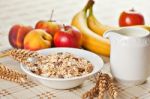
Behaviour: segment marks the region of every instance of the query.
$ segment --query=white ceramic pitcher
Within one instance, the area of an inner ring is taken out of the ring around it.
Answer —
[[[150,74],[150,32],[145,29],[137,27],[126,27],[118,30],[113,30],[107,31],[104,35],[105,38],[109,38],[110,39],[111,47],[111,53],[110,57],[111,71],[114,77],[120,82],[125,83],[128,85],[136,85],[144,83]]]

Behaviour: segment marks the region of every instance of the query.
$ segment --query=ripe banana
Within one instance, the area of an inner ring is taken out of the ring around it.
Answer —
[[[101,36],[103,36],[104,32],[111,29],[115,29],[115,27],[113,27],[101,24],[96,18],[93,13],[93,6],[90,7],[89,16],[87,18],[87,22],[88,26],[92,31]]]
[[[83,34],[83,47],[84,47],[89,50],[96,53],[108,56],[110,55],[110,43],[108,39],[104,39],[103,37],[98,35],[89,29],[87,23],[87,18],[86,13],[87,15],[87,8],[88,10],[89,6],[92,6],[94,2],[93,0],[89,0],[88,4],[86,5],[84,9],[79,12],[73,17],[72,22],[71,24],[80,30]]]
[[[96,17],[94,16],[93,11],[93,6],[90,7],[89,16],[87,18],[87,23],[89,28],[94,32],[99,35],[103,36],[104,32],[108,30],[115,29],[119,29],[122,27],[116,27],[105,25],[98,21]],[[150,26],[146,25],[136,25],[131,27],[139,27],[144,28],[150,31]]]

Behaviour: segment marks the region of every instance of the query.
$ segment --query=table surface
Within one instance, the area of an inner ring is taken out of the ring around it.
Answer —
[[[87,1],[85,0],[0,0],[0,24],[1,22],[0,29],[0,51],[11,47],[10,46],[8,40],[8,34],[10,27],[14,24],[19,23],[27,25],[31,25],[34,26],[34,25],[37,21],[42,19],[46,20],[49,19],[50,14],[53,8],[54,10],[54,18],[62,23],[69,24],[73,15],[81,9]],[[42,98],[46,99],[50,97],[53,99],[80,99],[82,94],[91,88],[95,83],[94,84],[94,79],[90,78],[84,82],[81,86],[72,89],[66,90],[56,90],[42,85],[36,82],[31,81],[25,84],[18,84],[4,80],[0,79],[0,99],[34,99]],[[103,23],[110,25],[116,25],[117,23],[119,13],[123,10],[127,10],[133,7],[139,11],[143,12],[144,16],[148,25],[150,14],[149,7],[150,9],[150,4],[148,0],[115,0],[115,4],[113,0],[96,0],[95,6],[94,7],[94,11],[97,18]],[[147,81],[145,84],[136,86],[125,86],[118,83],[116,83],[119,87],[119,94],[118,99],[150,99],[150,81],[149,77]],[[0,60],[1,63],[5,64],[11,68],[21,71],[19,64],[10,58],[6,57],[1,59]],[[106,63],[105,67],[102,71],[109,73],[109,58],[105,57],[102,57]],[[108,99],[107,95],[105,98]]]

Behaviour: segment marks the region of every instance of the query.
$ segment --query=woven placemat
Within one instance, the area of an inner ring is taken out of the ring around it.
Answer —
[[[18,84],[8,81],[0,79],[0,98],[3,99],[3,98],[10,99],[20,99],[21,96],[21,99],[41,99],[39,98],[44,99],[50,98],[53,99],[80,99],[83,93],[87,91],[95,85],[95,81],[92,77],[90,78],[84,82],[83,83],[83,84],[75,88],[67,90],[56,90],[43,85],[35,81],[31,80],[28,82],[24,84]],[[130,87],[116,83],[118,85],[119,89],[119,95],[117,99],[150,99],[150,81],[148,78],[148,80],[145,84],[137,86],[132,86]],[[15,62],[15,61],[8,57],[0,60],[3,64],[5,64],[11,68],[21,71],[19,63]],[[109,64],[106,64],[102,71],[108,73],[109,73]],[[107,95],[106,94],[105,99],[108,99]]]

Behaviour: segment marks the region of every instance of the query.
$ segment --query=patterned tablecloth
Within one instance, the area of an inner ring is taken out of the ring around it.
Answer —
[[[80,10],[87,1],[85,0],[31,0],[0,0],[0,52],[4,49],[10,48],[10,46],[8,42],[8,36],[7,38],[9,28],[14,24],[16,23],[20,23],[34,26],[34,25],[38,20],[43,19],[48,19],[53,8],[55,11],[54,15],[56,20],[58,20],[63,23],[70,23],[71,19],[71,18],[74,14],[75,13]],[[66,90],[56,90],[42,85],[37,82],[30,81],[25,84],[18,84],[4,80],[0,79],[0,99],[39,99],[37,98],[46,99],[50,98],[53,99],[80,99],[82,94],[91,88],[95,83],[94,84],[94,79],[90,78],[84,82],[81,86],[72,89]],[[94,10],[98,19],[107,24],[109,24],[113,25],[117,24],[118,17],[117,17],[120,11],[134,7],[144,13],[147,23],[148,21],[148,15],[150,18],[150,10],[149,12],[150,5],[149,0],[123,0],[125,1],[119,0],[97,0],[95,6]],[[129,86],[131,87],[126,86],[116,83],[119,87],[119,94],[118,99],[150,99],[150,79],[148,79],[146,83],[142,85],[136,86]],[[21,71],[19,64],[8,57],[1,59],[0,60],[1,63],[5,64],[11,68]],[[109,58],[105,57],[103,57],[104,60],[106,64],[104,69],[102,70],[105,72],[109,73]],[[105,99],[108,99],[107,95]]]

